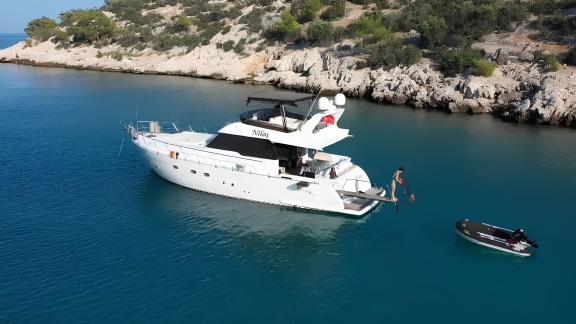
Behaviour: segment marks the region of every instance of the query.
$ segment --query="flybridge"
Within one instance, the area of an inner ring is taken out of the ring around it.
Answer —
[[[346,99],[343,94],[337,94],[332,101],[325,97],[309,96],[298,98],[284,98],[248,97],[247,104],[255,102],[272,103],[272,108],[263,108],[249,111],[240,115],[240,122],[230,124],[221,129],[220,133],[242,136],[264,138],[270,140],[271,142],[306,148],[320,149],[333,144],[349,136],[349,131],[338,127],[337,123],[345,110],[341,107],[345,104]],[[297,107],[299,102],[312,101],[309,106],[306,115],[286,110],[286,106]],[[317,106],[317,111],[312,115],[312,109]]]
[[[318,96],[306,96],[308,97],[294,98],[279,98],[257,97],[247,97],[247,105],[253,102],[268,103],[274,104],[273,108],[268,108],[253,110],[244,113],[239,117],[243,123],[263,128],[285,132],[292,132],[297,129],[296,124],[301,125],[303,121],[307,118],[313,106],[314,102],[310,103],[308,114],[305,116],[301,114],[292,112],[286,110],[285,105],[297,107],[297,103],[301,102],[314,100]]]

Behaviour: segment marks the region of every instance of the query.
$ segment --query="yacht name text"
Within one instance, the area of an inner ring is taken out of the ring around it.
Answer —
[[[266,138],[268,138],[268,133],[262,130],[252,130],[252,135],[261,137]]]

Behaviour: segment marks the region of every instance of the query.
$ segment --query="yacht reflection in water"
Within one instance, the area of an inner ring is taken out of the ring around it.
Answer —
[[[285,237],[294,235],[319,239],[328,239],[335,236],[338,230],[346,226],[355,226],[367,219],[351,219],[319,212],[296,210],[288,208],[282,209],[269,205],[217,196],[180,187],[171,185],[151,171],[148,178],[144,185],[145,190],[141,198],[146,209],[158,213],[175,215],[189,227],[196,229],[224,231],[239,236]]]

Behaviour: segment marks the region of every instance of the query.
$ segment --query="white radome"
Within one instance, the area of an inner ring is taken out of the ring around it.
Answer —
[[[334,104],[337,106],[341,106],[345,105],[346,101],[346,98],[344,94],[340,93],[334,97]]]
[[[318,109],[324,111],[329,110],[333,108],[333,106],[329,99],[325,97],[321,97],[318,101]]]

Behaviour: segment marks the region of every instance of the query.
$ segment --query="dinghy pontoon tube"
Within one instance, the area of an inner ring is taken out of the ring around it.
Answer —
[[[538,248],[538,244],[528,238],[522,229],[518,229],[514,231],[508,229],[502,228],[487,224],[473,223],[467,219],[456,223],[456,233],[467,240],[480,245],[505,252],[520,256],[531,256],[531,251],[530,247]]]

